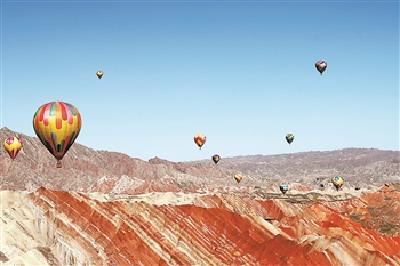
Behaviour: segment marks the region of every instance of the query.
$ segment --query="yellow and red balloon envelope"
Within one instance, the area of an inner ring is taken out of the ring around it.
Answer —
[[[41,106],[34,115],[33,122],[34,131],[39,138],[43,145],[45,145],[49,152],[58,160],[57,167],[61,167],[61,161],[66,153],[79,135],[81,127],[81,117],[77,108],[70,104],[62,102],[51,102]]]
[[[4,142],[4,147],[6,151],[9,155],[12,160],[14,160],[19,152],[22,148],[23,147],[22,140],[21,138],[21,140],[17,137],[16,137],[10,136],[12,137],[8,137]]]
[[[194,137],[194,141],[197,146],[201,149],[201,148],[206,142],[206,136],[205,136],[202,134],[196,134]]]

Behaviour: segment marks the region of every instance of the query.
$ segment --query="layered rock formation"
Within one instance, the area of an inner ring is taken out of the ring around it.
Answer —
[[[138,195],[120,195],[119,199],[110,200],[108,194],[94,193],[90,194],[61,192],[41,188],[32,193],[1,191],[2,213],[2,232],[0,258],[5,265],[23,264],[30,265],[235,265],[400,265],[400,242],[398,212],[400,192],[383,190],[364,194],[360,197],[341,201],[305,201],[293,204],[284,199],[274,199],[266,200],[258,197],[242,196],[230,193],[204,195],[167,192]],[[384,210],[385,218],[367,211],[368,206],[379,207],[382,194],[386,205],[395,207]],[[379,233],[379,228],[386,224],[398,226],[389,234]],[[364,224],[358,221],[365,219],[370,223]],[[309,199],[304,192],[303,199]]]
[[[372,265],[400,265],[400,152],[371,149],[346,149],[329,152],[313,152],[267,156],[260,155],[225,158],[216,166],[209,160],[193,162],[170,162],[156,157],[148,162],[113,152],[98,151],[76,144],[65,156],[62,169],[56,169],[54,160],[37,138],[24,136],[24,147],[14,162],[3,151],[0,155],[0,206],[1,218],[0,263],[6,265]],[[338,173],[346,177],[345,187],[340,192],[334,191],[328,180]],[[285,196],[279,192],[278,184],[283,181],[290,182],[290,190]],[[0,139],[17,134],[5,128],[0,130]],[[233,180],[232,175],[239,172],[246,176],[239,185]],[[361,189],[355,192],[356,183]]]

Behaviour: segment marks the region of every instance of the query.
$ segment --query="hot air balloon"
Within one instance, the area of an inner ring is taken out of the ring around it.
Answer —
[[[234,178],[237,182],[238,183],[240,183],[243,178],[244,177],[238,174],[236,174],[235,173]]]
[[[12,137],[8,137],[4,142],[4,147],[6,151],[9,155],[12,160],[16,160],[15,159],[20,150],[22,149],[23,145],[22,141],[17,137],[11,136]]]
[[[285,184],[282,184],[279,186],[280,190],[282,193],[282,194],[286,194],[286,193],[289,189],[289,188],[288,184],[284,183]]]
[[[294,141],[294,135],[292,134],[287,134],[286,136],[286,140],[289,145]]]
[[[322,73],[326,70],[327,66],[327,62],[322,60],[320,60],[316,62],[315,65],[315,66],[322,76]]]
[[[61,161],[66,153],[70,148],[80,133],[81,125],[81,117],[77,108],[70,104],[56,101],[58,102],[52,102],[42,105],[33,116],[33,127],[36,134],[42,143],[57,160],[57,168],[61,168]]]
[[[332,178],[332,182],[334,186],[335,186],[337,191],[343,186],[344,182],[344,178],[340,176],[334,176],[336,177]]]
[[[101,79],[102,78],[104,74],[103,71],[100,70],[96,72],[96,77],[97,75],[98,79]]]
[[[220,156],[217,154],[216,154],[212,156],[212,159],[216,165],[219,161],[220,159]]]
[[[196,134],[194,137],[194,141],[195,143],[199,148],[201,151],[201,147],[206,143],[206,136],[203,136],[205,135],[198,133],[200,134]]]

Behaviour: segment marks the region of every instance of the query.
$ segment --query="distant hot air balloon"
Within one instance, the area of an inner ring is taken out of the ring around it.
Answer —
[[[289,189],[289,188],[288,184],[284,183],[285,184],[282,184],[279,186],[280,190],[282,193],[282,194],[286,194],[286,193]]]
[[[220,159],[220,156],[217,154],[216,154],[212,156],[212,159],[216,165],[219,161]]]
[[[237,182],[238,183],[240,183],[243,178],[244,177],[238,174],[236,174],[235,173],[234,178]]]
[[[286,136],[286,140],[289,145],[294,141],[294,135],[292,134],[287,134]]]
[[[327,66],[327,62],[322,60],[320,60],[316,62],[315,65],[315,66],[322,76],[322,73],[326,70]]]
[[[57,160],[57,168],[61,168],[61,161],[66,153],[70,148],[80,133],[81,125],[81,117],[77,108],[70,104],[62,102],[51,102],[41,106],[34,115],[33,120],[33,127],[36,134],[39,138],[43,145],[45,145],[48,150]]]
[[[332,182],[335,187],[337,191],[343,186],[344,182],[344,178],[340,176],[334,176],[336,177],[332,178]]]
[[[206,136],[203,136],[205,135],[198,133],[200,134],[196,134],[194,137],[194,141],[195,143],[199,148],[201,151],[201,147],[206,143]]]
[[[22,149],[23,145],[22,141],[17,137],[11,136],[12,137],[8,137],[4,142],[4,148],[9,155],[12,160],[16,160],[15,159],[20,150]]]
[[[98,79],[101,79],[102,78],[104,74],[103,71],[100,70],[96,72],[96,77],[97,75]]]

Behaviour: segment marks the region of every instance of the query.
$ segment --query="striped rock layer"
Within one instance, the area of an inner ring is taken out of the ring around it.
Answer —
[[[117,200],[107,200],[107,194],[93,193],[62,192],[41,188],[32,193],[1,191],[1,228],[0,263],[7,265],[225,265],[400,265],[400,237],[397,229],[398,223],[400,192],[388,189],[365,194],[358,198],[340,201],[312,201],[293,203],[283,199],[259,199],[231,193],[219,194],[151,193],[131,196],[121,195]],[[388,234],[390,225],[393,230]],[[386,235],[381,231],[386,228]]]

